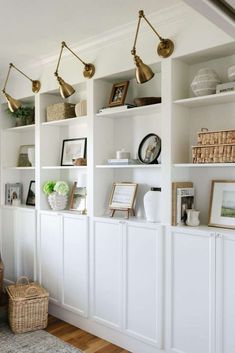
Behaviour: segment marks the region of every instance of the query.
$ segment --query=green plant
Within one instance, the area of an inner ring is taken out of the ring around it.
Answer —
[[[9,108],[6,109],[6,112],[11,116],[15,118],[19,118],[23,119],[34,115],[34,107],[28,106],[22,106],[14,112],[11,112]]]
[[[67,183],[63,181],[47,181],[43,186],[43,192],[48,195],[49,195],[55,191],[56,192],[61,195],[66,195],[69,191],[69,187]]]

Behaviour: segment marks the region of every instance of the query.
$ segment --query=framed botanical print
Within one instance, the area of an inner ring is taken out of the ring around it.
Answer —
[[[63,140],[62,151],[61,162],[61,166],[72,166],[74,165],[74,161],[80,159],[80,158],[84,159],[86,158],[87,138],[77,138],[73,139],[69,139]]]
[[[213,180],[211,188],[210,207],[209,212],[209,226],[213,226],[218,227],[235,229],[235,180]]]

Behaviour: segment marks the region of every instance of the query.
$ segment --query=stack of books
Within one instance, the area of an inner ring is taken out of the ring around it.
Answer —
[[[139,160],[135,159],[108,159],[107,162],[108,165],[131,165],[140,164]]]
[[[114,107],[106,107],[99,109],[99,113],[102,114],[107,114],[105,113],[109,114],[109,113],[126,111],[128,109],[136,107],[136,106],[131,104],[127,104],[125,105]]]

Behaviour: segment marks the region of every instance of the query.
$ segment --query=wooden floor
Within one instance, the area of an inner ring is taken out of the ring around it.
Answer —
[[[49,322],[48,326],[46,330],[50,333],[70,344],[78,348],[86,353],[130,353],[130,352],[97,337],[93,335],[60,320],[50,316],[49,318]]]

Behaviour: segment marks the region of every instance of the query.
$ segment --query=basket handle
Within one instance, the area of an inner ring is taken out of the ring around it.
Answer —
[[[22,276],[18,277],[18,278],[16,282],[16,284],[19,284],[20,281],[24,280],[28,283],[25,284],[29,285],[30,284],[29,279],[27,276]]]
[[[28,297],[33,297],[37,295],[38,295],[39,292],[37,287],[35,286],[29,286],[26,290],[25,292],[25,296]]]

